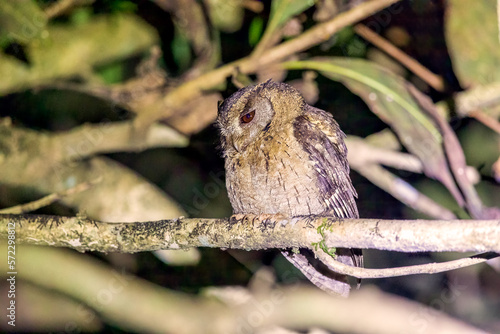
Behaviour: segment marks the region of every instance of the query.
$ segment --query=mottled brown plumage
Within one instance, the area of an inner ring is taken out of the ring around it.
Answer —
[[[221,135],[221,144],[225,161],[227,191],[235,214],[281,214],[285,216],[314,215],[336,216],[342,218],[358,218],[358,213],[354,198],[356,194],[349,177],[349,168],[346,157],[347,151],[344,142],[344,135],[337,123],[329,113],[306,104],[300,93],[287,84],[269,81],[258,85],[246,87],[225,100],[219,109],[218,123]],[[357,253],[339,251],[341,262],[361,266],[363,260]],[[284,254],[289,257],[294,255]]]

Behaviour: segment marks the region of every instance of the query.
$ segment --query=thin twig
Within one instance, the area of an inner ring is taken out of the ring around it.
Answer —
[[[415,156],[411,154],[398,151],[391,149],[387,149],[372,145],[367,140],[351,135],[346,138],[345,142],[349,152],[348,159],[351,166],[365,166],[371,164],[380,164],[385,166],[415,173],[424,173],[424,168],[422,162]],[[479,172],[473,166],[467,166],[466,171],[466,175],[470,181],[475,184],[479,182],[480,178]]]
[[[92,186],[101,180],[95,180],[88,182],[83,182],[73,187],[57,193],[53,193],[34,201],[27,203],[0,210],[0,214],[22,214],[28,212],[34,211],[38,209],[49,205],[65,197],[82,192],[88,189]]]
[[[350,288],[350,284],[338,277],[336,278],[325,275],[312,266],[310,262],[304,255],[286,251],[282,251],[282,255],[291,263],[297,268],[301,271],[304,276],[315,285],[324,291],[330,294],[335,295],[339,295],[345,297],[349,297]],[[339,276],[338,274],[333,276]]]
[[[407,182],[388,171],[378,164],[367,164],[363,165],[353,165],[351,167],[374,184],[387,192],[406,205],[431,217],[448,220],[449,219],[455,219],[456,215],[452,212],[421,193]]]
[[[60,0],[56,2],[55,2],[45,9],[45,13],[48,19],[49,18],[50,19],[56,17],[65,13],[70,9],[73,7],[92,3],[96,0]]]
[[[469,113],[469,116],[475,119],[491,129],[499,134],[500,134],[500,122],[494,118],[480,110],[474,110]]]
[[[354,31],[359,35],[394,58],[427,83],[436,90],[442,92],[445,88],[443,80],[441,77],[433,73],[417,61],[395,46],[387,40],[374,32],[366,26],[362,24],[358,24],[354,26]]]
[[[283,43],[271,49],[263,54],[261,59],[256,63],[248,63],[241,66],[243,72],[264,65],[276,62],[296,53],[306,50],[313,46],[326,41],[335,33],[345,27],[355,23],[399,1],[400,0],[371,0],[363,3],[346,12],[341,13],[332,19],[323,23],[317,25],[291,40]]]
[[[500,254],[492,252],[474,255],[469,257],[440,263],[431,263],[416,265],[393,268],[376,269],[355,267],[347,265],[335,260],[329,255],[319,248],[315,253],[321,261],[327,265],[334,272],[362,279],[369,279],[393,277],[420,274],[433,274],[457,269],[485,262],[489,260],[500,256]]]

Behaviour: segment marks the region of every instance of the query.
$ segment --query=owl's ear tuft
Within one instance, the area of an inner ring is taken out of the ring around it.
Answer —
[[[263,83],[262,86],[263,88],[267,88],[276,84],[272,79],[269,79]]]
[[[218,112],[219,118],[225,118],[229,112],[238,102],[239,101],[253,89],[256,87],[254,86],[248,86],[234,93],[229,97],[225,99],[225,100],[218,103]]]

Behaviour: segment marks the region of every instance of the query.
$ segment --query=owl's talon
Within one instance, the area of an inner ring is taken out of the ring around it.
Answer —
[[[230,221],[231,221],[238,220],[236,221],[242,220],[244,219],[246,215],[244,214],[234,214],[230,217]]]
[[[281,214],[261,214],[257,217],[260,221],[265,222],[281,220],[286,218],[287,217]]]

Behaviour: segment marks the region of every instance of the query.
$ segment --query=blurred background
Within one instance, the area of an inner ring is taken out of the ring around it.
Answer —
[[[402,131],[390,123],[347,83],[307,69],[286,71],[271,64],[246,73],[232,73],[202,92],[182,101],[171,92],[225,64],[259,53],[259,42],[268,48],[301,36],[304,31],[363,5],[364,1],[313,1],[296,6],[295,1],[282,1],[289,10],[263,43],[268,23],[282,8],[268,0],[140,1],[103,0],[45,1],[22,0],[0,4],[0,114],[2,126],[0,149],[5,155],[26,153],[25,161],[0,160],[0,208],[13,207],[103,176],[96,186],[41,208],[31,213],[70,216],[81,214],[103,221],[134,221],[173,218],[179,216],[218,218],[233,214],[224,185],[224,166],[218,146],[218,134],[214,123],[218,101],[230,95],[242,85],[271,78],[295,84],[310,104],[332,113],[346,134],[369,140],[372,145],[423,158],[394,135]],[[311,59],[318,56],[365,59],[414,85],[437,104],[461,143],[480,200],[487,208],[500,205],[500,169],[499,102],[500,53],[495,1],[400,1],[383,11],[356,21],[417,61],[441,82],[435,88],[422,78],[422,73],[408,70],[402,62],[362,36],[358,26],[346,26],[326,40],[289,55],[286,60]],[[207,287],[246,286],[260,269],[270,270],[278,284],[287,284],[281,273],[291,270],[306,285],[311,284],[275,250],[246,252],[203,248],[185,255],[184,260],[171,253],[112,254],[65,252],[92,259],[165,288],[196,295]],[[500,332],[500,271],[498,264],[485,264],[440,274],[411,276],[363,281],[364,286],[375,285],[383,291],[413,300],[490,332]],[[391,183],[381,186],[352,166],[351,177],[359,195],[357,203],[361,217],[395,219],[474,218],[434,175],[386,165],[385,170],[398,180],[405,181],[447,213],[433,216],[415,204],[412,208],[391,193]],[[77,300],[43,284],[38,287],[36,278],[18,280],[19,306],[17,331],[125,333],[139,329],[98,316],[87,322],[68,311]],[[131,124],[141,119],[146,125],[127,139],[118,139],[106,148],[106,131],[85,134],[83,144],[98,147],[86,149],[75,140],[72,153],[65,147],[44,148],[45,141],[78,129],[97,129],[104,124]],[[399,253],[370,250],[365,252],[366,267],[382,268],[454,259],[464,254]],[[156,144],[131,144],[153,123],[172,131],[172,139]],[[469,92],[480,101],[467,110],[460,101]],[[382,132],[393,139],[378,145],[374,135]],[[4,308],[7,285],[2,282],[0,293]],[[53,167],[34,171],[43,160]],[[47,309],[60,315],[50,321]],[[15,136],[17,152],[10,147]],[[68,328],[68,320],[78,325]],[[2,323],[1,330],[12,330]],[[174,95],[167,103],[162,98]]]

